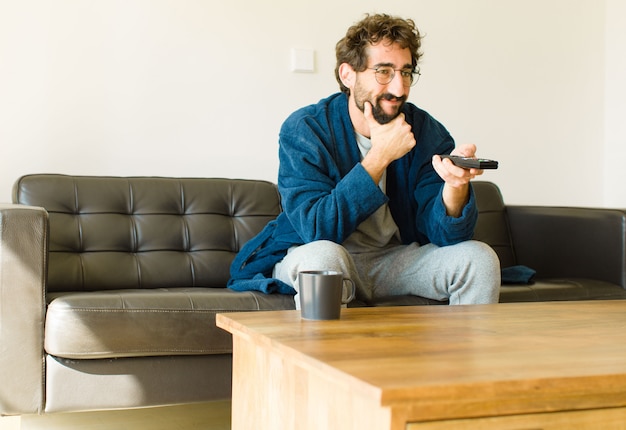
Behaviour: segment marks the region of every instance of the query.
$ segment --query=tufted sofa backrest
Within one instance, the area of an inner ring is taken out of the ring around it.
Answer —
[[[38,174],[23,176],[16,181],[13,192],[13,203],[44,207],[49,213],[50,233],[49,242],[48,291],[91,291],[113,289],[184,287],[225,287],[229,274],[230,263],[241,247],[281,211],[277,187],[269,182],[254,180],[203,178],[127,177],[74,176]]]

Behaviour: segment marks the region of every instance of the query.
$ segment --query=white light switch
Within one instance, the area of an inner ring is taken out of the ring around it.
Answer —
[[[311,49],[301,49],[291,48],[291,72],[304,72],[309,73],[314,72],[315,67],[314,62],[315,52]]]

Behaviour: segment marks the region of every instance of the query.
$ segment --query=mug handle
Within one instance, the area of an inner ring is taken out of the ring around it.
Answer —
[[[344,300],[343,297],[343,292],[342,295],[342,304],[346,304],[352,301],[355,297],[356,293],[356,289],[354,281],[350,279],[344,277],[343,282],[343,286],[345,286],[345,282],[349,282],[350,284],[350,293],[348,297]]]

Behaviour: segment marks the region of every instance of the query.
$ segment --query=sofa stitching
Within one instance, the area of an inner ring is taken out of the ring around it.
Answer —
[[[130,252],[133,256],[135,264],[137,276],[136,282],[138,287],[141,288],[142,284],[142,275],[141,268],[138,256],[139,248],[138,250],[139,244],[135,211],[134,191],[132,182],[127,179],[128,189],[128,215],[130,219],[130,224],[131,232],[130,236],[132,242]]]
[[[183,182],[179,180],[179,188],[181,211],[179,215],[181,218],[183,230],[183,248],[190,272],[191,278],[191,285],[195,287],[197,282],[196,269],[194,265],[194,261],[190,254],[191,252],[191,236],[187,214],[186,200],[186,196]]]
[[[256,310],[260,310],[261,307],[259,301],[258,302],[258,297],[256,295],[249,291],[248,293],[254,300],[256,304]]]
[[[56,351],[50,355],[65,358],[91,356],[112,356],[119,357],[119,354],[140,353],[154,353],[158,352],[163,353],[170,352],[197,353],[211,353],[215,354],[222,353],[232,353],[232,349],[220,348],[192,349],[161,348],[159,349],[134,349],[116,350],[115,355],[110,352],[101,351],[95,352],[85,352],[77,353],[70,351]]]
[[[73,213],[75,217],[76,221],[76,225],[78,236],[78,248],[80,268],[80,286],[84,289],[86,283],[85,276],[85,265],[83,256],[84,248],[84,241],[82,225],[82,220],[81,215],[79,210],[78,199],[78,183],[76,179],[72,179],[72,184],[74,200],[73,205]]]
[[[243,309],[232,310],[234,309],[178,309],[133,309],[124,307],[119,309],[102,309],[82,308],[60,309],[56,309],[55,312],[62,312],[71,313],[82,312],[91,313],[89,312],[98,313],[208,313],[231,312],[247,312]],[[259,310],[259,306],[257,301],[257,308],[252,310]],[[126,304],[122,302],[122,307]]]

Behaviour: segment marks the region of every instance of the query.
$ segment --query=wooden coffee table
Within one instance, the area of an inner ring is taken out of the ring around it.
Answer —
[[[623,429],[626,422],[626,301],[597,301],[593,302],[558,302],[460,306],[434,306],[343,309],[341,321],[303,321],[298,311],[285,311],[219,314],[217,324],[233,334],[233,375],[232,430],[353,429],[517,429],[556,428]]]

